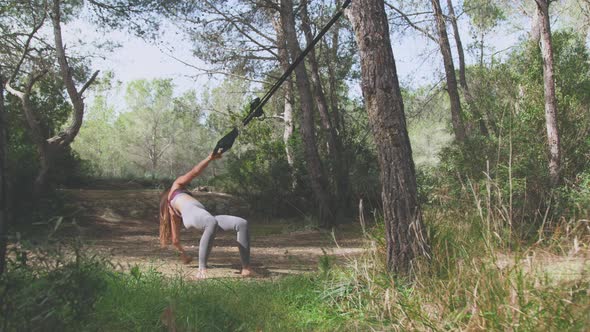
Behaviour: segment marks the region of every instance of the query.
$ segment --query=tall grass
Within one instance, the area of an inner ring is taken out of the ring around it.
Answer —
[[[386,244],[381,223],[368,235],[373,247],[362,257],[353,260],[345,267],[332,270],[326,282],[322,297],[342,315],[354,316],[356,321],[362,321],[377,330],[450,330],[543,331],[547,330],[586,331],[590,325],[590,267],[587,256],[576,259],[575,274],[563,278],[550,269],[551,264],[559,263],[560,257],[550,256],[535,260],[536,253],[560,246],[560,253],[569,252],[575,255],[576,251],[565,249],[576,247],[576,243],[588,243],[588,232],[585,221],[553,221],[551,236],[532,243],[521,241],[522,235],[516,234],[514,224],[522,221],[513,219],[510,196],[502,196],[500,186],[488,177],[482,189],[468,182],[465,187],[475,204],[469,207],[457,207],[453,209],[430,208],[425,213],[432,250],[432,259],[427,262],[415,262],[415,278],[411,281],[405,281],[390,274],[384,264]],[[566,235],[561,229],[569,230]]]
[[[265,280],[222,279],[188,282],[180,277],[168,278],[153,270],[143,270],[136,267],[125,273],[119,272],[106,260],[90,254],[77,244],[66,248],[54,244],[43,251],[19,244],[12,247],[7,271],[0,280],[0,331],[84,330],[91,331],[362,331],[370,330],[417,331],[461,330],[522,331],[586,331],[590,325],[590,270],[587,247],[589,235],[587,220],[546,220],[534,241],[524,241],[513,226],[524,221],[515,219],[509,195],[502,196],[501,186],[488,178],[481,186],[466,181],[465,192],[472,200],[472,205],[440,208],[430,207],[424,213],[432,250],[432,260],[415,262],[413,280],[405,280],[389,273],[385,264],[386,244],[382,222],[366,233],[370,246],[362,256],[351,259],[345,266],[336,266],[334,259],[326,255],[319,260],[318,273]],[[551,269],[567,253],[573,261],[575,273],[564,277]]]

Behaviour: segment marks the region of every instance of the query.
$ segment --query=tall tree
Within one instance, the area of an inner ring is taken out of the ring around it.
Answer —
[[[511,3],[506,1],[471,0],[470,0],[464,0],[463,4],[465,13],[468,14],[470,22],[470,32],[474,41],[472,45],[478,52],[479,64],[480,68],[484,66],[485,51],[493,45],[488,45],[486,39],[493,31],[505,18],[504,13],[505,5]],[[517,6],[516,2],[512,2],[513,6]]]
[[[471,112],[476,118],[479,125],[480,133],[486,137],[488,134],[488,130],[484,120],[481,114],[474,103],[474,99],[469,89],[466,76],[466,68],[464,50],[461,38],[456,15],[453,5],[452,0],[447,0],[447,4],[449,12],[449,18],[452,26],[459,62],[459,83],[463,91],[466,101],[469,106]]]
[[[462,109],[453,59],[450,45],[446,28],[446,21],[441,8],[439,0],[431,0],[430,2],[434,14],[437,36],[433,35],[428,27],[423,27],[411,20],[410,15],[389,3],[386,5],[397,12],[406,23],[414,29],[418,31],[431,40],[438,44],[439,50],[443,58],[446,83],[447,83],[446,89],[450,102],[451,119],[453,131],[456,140],[460,142],[464,141],[466,136],[464,123],[462,117]],[[411,16],[423,15],[419,13]]]
[[[283,110],[283,119],[284,123],[283,134],[283,140],[285,147],[286,158],[291,170],[292,184],[293,190],[296,186],[296,179],[294,173],[293,173],[295,160],[291,145],[291,139],[294,130],[293,115],[293,111],[294,97],[292,92],[293,90],[293,82],[290,78],[286,83],[286,88],[282,89],[284,103]],[[276,41],[277,41],[278,57],[280,65],[282,70],[285,71],[289,68],[290,63],[285,34],[278,17],[273,17],[273,24],[277,36]]]
[[[417,187],[414,164],[407,130],[402,97],[389,35],[389,28],[383,0],[354,0],[348,13],[353,26],[360,53],[362,88],[363,95],[372,131],[377,148],[379,163],[381,171],[382,195],[387,245],[387,266],[390,271],[404,275],[411,274],[412,263],[417,257],[429,255],[429,248],[424,231],[420,206],[417,197]]]
[[[98,75],[98,71],[94,73],[88,81],[78,90],[74,80],[74,68],[69,64],[70,60],[66,55],[61,33],[62,13],[62,1],[55,0],[51,3],[42,3],[40,8],[30,8],[34,11],[42,12],[38,17],[33,16],[30,31],[22,48],[20,59],[14,67],[12,75],[5,84],[6,90],[20,99],[23,111],[30,134],[37,148],[40,164],[39,171],[35,181],[34,193],[37,197],[45,191],[50,171],[57,156],[66,151],[78,133],[83,121],[84,107],[83,94]],[[47,138],[42,124],[31,98],[35,84],[41,80],[46,74],[52,70],[53,61],[48,58],[54,57],[58,64],[58,79],[63,82],[73,108],[73,114],[71,124],[63,131],[52,137]],[[32,42],[37,38],[37,34],[46,21],[47,17],[46,12],[49,12],[53,29],[54,44],[52,48],[48,42],[41,42],[42,50],[32,47]],[[25,80],[24,88],[21,92],[10,84],[20,75],[23,64],[28,61],[27,67],[30,68]],[[32,57],[31,53],[44,53],[42,57]],[[68,3],[68,10],[72,9]]]
[[[330,161],[330,174],[333,174],[335,191],[335,196],[338,200],[333,207],[337,211],[343,211],[349,204],[349,182],[347,164],[343,157],[342,144],[341,139],[337,133],[332,115],[329,111],[328,103],[321,80],[319,67],[315,49],[312,49],[307,56],[307,62],[310,68],[312,92],[320,118],[322,127],[326,134],[328,145],[328,153]],[[305,36],[306,41],[309,46],[312,42],[314,37],[311,28],[311,23],[308,12],[308,0],[303,0],[301,4],[301,26]]]
[[[335,130],[341,134],[343,134],[343,123],[341,123],[341,117],[338,102],[338,94],[337,94],[340,80],[337,75],[338,67],[338,51],[340,44],[340,34],[341,26],[340,21],[337,21],[331,29],[331,44],[328,48],[329,58],[327,62],[328,78],[329,96],[330,106],[333,114]],[[334,4],[336,8],[341,8],[341,0],[334,0]]]
[[[7,192],[7,183],[6,185],[7,176],[6,172],[7,168],[7,147],[6,124],[6,120],[4,100],[4,79],[2,73],[3,68],[0,64],[0,276],[3,274],[5,266],[5,259],[7,240],[8,215]]]
[[[301,64],[295,68],[296,82],[300,98],[301,118],[300,130],[303,141],[306,160],[306,164],[310,178],[311,186],[320,209],[320,223],[324,226],[329,226],[333,221],[333,211],[331,211],[330,200],[325,179],[326,179],[321,163],[317,147],[315,134],[313,114],[313,99],[309,79],[305,66]],[[293,4],[292,0],[281,0],[280,14],[282,27],[285,32],[287,44],[292,62],[301,52],[300,46],[297,38],[295,20],[293,10]]]
[[[543,60],[543,74],[545,105],[545,114],[548,144],[549,148],[549,172],[551,185],[556,186],[561,182],[561,157],[560,138],[557,119],[557,105],[554,74],[554,61],[551,32],[550,24],[549,9],[550,0],[535,0],[536,6],[536,29],[538,33],[534,33],[538,38],[540,48]]]
[[[438,37],[438,41],[441,53],[443,57],[444,67],[447,84],[447,91],[450,99],[451,111],[451,117],[456,141],[463,142],[466,136],[462,116],[462,110],[454,65],[450,45],[446,28],[446,21],[443,14],[439,0],[431,0],[437,27]]]
[[[164,155],[170,149],[174,142],[176,129],[176,118],[173,112],[173,87],[171,80],[158,79],[151,81],[141,80],[133,81],[128,85],[125,99],[131,112],[122,114],[116,122],[122,134],[120,139],[127,143],[125,149],[128,154],[134,156],[135,164],[153,177],[157,176],[160,172]]]

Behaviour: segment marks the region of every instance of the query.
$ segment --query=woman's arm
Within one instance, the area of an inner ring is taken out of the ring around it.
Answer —
[[[179,225],[180,221],[178,217],[174,216],[172,218],[172,230],[171,228],[172,236],[172,241],[173,245],[180,253],[180,257],[183,263],[185,264],[189,264],[192,260],[191,256],[186,255],[184,248],[181,245],[180,240]]]
[[[215,154],[212,153],[207,157],[196,165],[190,171],[183,175],[177,178],[174,182],[170,190],[168,200],[175,190],[185,186],[189,183],[196,177],[202,173],[208,165],[210,161],[222,158],[221,157],[221,153]]]
[[[184,253],[184,250],[180,243],[179,225],[179,221],[177,217],[173,215],[172,216],[172,223],[171,227],[172,243],[173,245],[179,252]]]

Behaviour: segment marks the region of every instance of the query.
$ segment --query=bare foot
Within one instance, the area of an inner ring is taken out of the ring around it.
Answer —
[[[195,281],[206,279],[208,278],[207,274],[207,270],[199,270],[196,275],[190,277],[189,279]]]
[[[246,277],[250,277],[256,275],[250,267],[244,267],[241,272],[241,276]]]

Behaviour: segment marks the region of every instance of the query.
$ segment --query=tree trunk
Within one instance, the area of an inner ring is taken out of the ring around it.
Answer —
[[[439,47],[443,58],[445,73],[447,84],[447,91],[450,99],[451,115],[453,128],[456,140],[460,142],[464,142],[466,136],[461,114],[462,112],[458,88],[452,56],[451,50],[446,29],[446,23],[441,8],[439,0],[431,0],[437,25]]]
[[[36,199],[40,198],[43,194],[47,192],[48,184],[48,177],[52,163],[52,155],[50,151],[50,146],[46,143],[37,143],[37,148],[39,159],[39,169],[37,175],[35,179],[33,191],[33,197]]]
[[[349,182],[347,164],[342,156],[342,143],[333,125],[333,122],[328,106],[327,98],[326,98],[319,73],[319,67],[314,48],[307,55],[307,60],[310,65],[311,79],[313,94],[320,117],[322,126],[326,134],[328,145],[328,153],[331,162],[330,173],[334,175],[335,193],[334,197],[338,200],[334,206],[334,210],[343,212],[349,205]],[[302,20],[301,25],[308,45],[312,44],[313,38],[307,7],[307,0],[303,0],[301,6],[301,14]]]
[[[319,70],[315,51],[313,48],[307,56],[306,60],[310,67],[312,91],[320,117],[322,127],[326,131],[326,135],[328,142],[328,152],[336,162],[335,156],[337,152],[336,133],[332,125],[332,120],[329,113],[327,100],[325,96],[321,81],[319,74]],[[313,33],[312,35],[307,8],[307,0],[303,0],[301,6],[301,26],[305,36],[306,41],[309,46],[313,40]]]
[[[290,166],[292,189],[295,189],[297,184],[294,172],[294,154],[291,147],[290,141],[294,130],[293,117],[293,83],[290,78],[286,83],[286,87],[284,90],[284,106],[283,119],[284,123],[283,140],[285,147],[285,151],[288,164]],[[290,67],[289,55],[287,47],[285,34],[281,26],[280,19],[273,19],[273,26],[277,35],[277,43],[279,62],[284,72]]]
[[[308,77],[305,66],[301,64],[295,68],[296,80],[296,84],[299,91],[302,115],[300,129],[304,145],[306,164],[309,174],[312,189],[317,200],[320,211],[319,216],[321,226],[328,226],[332,224],[333,215],[330,206],[330,199],[326,189],[325,178],[322,169],[320,158],[318,153],[315,135],[313,113],[313,100]],[[281,8],[280,12],[281,18],[281,23],[287,40],[287,44],[292,61],[301,53],[301,51],[296,34],[292,0],[280,0]]]
[[[338,97],[337,93],[339,84],[336,72],[336,62],[338,58],[339,36],[339,30],[340,30],[338,22],[332,27],[332,44],[329,53],[330,58],[328,62],[328,74],[329,96],[331,110],[334,115],[334,126],[337,132],[342,135],[344,126],[341,120],[340,111],[338,105]],[[340,0],[335,0],[335,7],[340,9]]]
[[[283,140],[285,147],[285,151],[287,159],[287,162],[290,168],[291,176],[291,185],[292,189],[295,189],[297,184],[294,172],[294,153],[291,146],[291,138],[293,134],[294,129],[293,118],[293,104],[292,99],[293,83],[289,80],[287,83],[287,88],[284,92],[284,108],[283,119],[284,123]]]
[[[7,149],[6,120],[4,98],[4,79],[2,76],[2,69],[0,65],[0,277],[3,273],[5,268],[5,261],[7,241],[8,216],[7,191],[7,185],[6,181],[7,177],[6,173],[7,169]]]
[[[454,35],[459,61],[459,83],[464,92],[465,98],[470,110],[478,121],[480,133],[485,136],[489,135],[488,129],[482,116],[475,104],[467,83],[466,74],[466,69],[464,51],[462,43],[455,13],[452,2],[452,0],[447,0],[448,7]]]
[[[543,60],[543,73],[545,104],[545,113],[548,143],[550,156],[549,165],[549,171],[551,186],[554,187],[560,184],[561,180],[561,152],[557,118],[557,104],[555,88],[554,71],[554,64],[549,13],[549,1],[545,0],[535,0],[537,8],[536,12],[540,42],[540,48]]]
[[[417,198],[417,186],[411,148],[406,126],[404,108],[389,36],[389,29],[383,0],[354,0],[349,12],[360,53],[362,89],[369,120],[376,145],[381,173],[383,207],[387,245],[387,266],[390,271],[403,275],[410,275],[414,260],[421,256],[428,256],[428,246],[424,233],[421,210]]]

